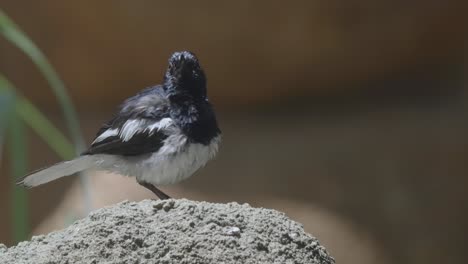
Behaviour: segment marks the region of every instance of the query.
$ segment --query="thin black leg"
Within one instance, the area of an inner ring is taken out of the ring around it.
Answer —
[[[149,183],[145,182],[142,182],[138,181],[138,183],[151,191],[161,200],[170,199],[171,197],[166,194],[153,185]]]

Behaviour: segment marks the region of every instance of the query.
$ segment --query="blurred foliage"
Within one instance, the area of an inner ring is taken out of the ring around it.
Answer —
[[[0,11],[0,34],[22,51],[32,60],[49,84],[58,100],[64,114],[73,144],[27,99],[21,96],[13,84],[0,74],[0,154],[3,150],[3,143],[8,141],[8,151],[12,174],[12,187],[18,178],[25,175],[27,171],[27,139],[25,131],[25,125],[29,126],[36,133],[63,159],[69,159],[84,149],[84,142],[76,113],[67,92],[64,84],[45,56],[39,49],[1,9]],[[12,194],[11,219],[14,241],[20,241],[26,239],[29,232],[27,195],[24,189],[13,187]],[[86,179],[82,177],[84,184],[86,208],[89,208],[89,193],[87,196]]]
[[[24,52],[35,64],[44,77],[48,82],[58,100],[59,103],[64,113],[70,134],[74,143],[78,148],[77,153],[84,149],[84,141],[81,132],[78,119],[72,103],[66,91],[66,87],[43,53],[39,49],[18,27],[1,9],[0,11],[0,34]]]
[[[27,150],[26,133],[24,123],[19,119],[19,115],[17,111],[12,111],[12,114],[9,120],[9,151],[12,175],[13,175],[12,184],[15,184],[15,179],[26,174],[27,169]],[[27,202],[27,193],[25,189],[21,188],[16,188],[12,193],[12,198],[11,211],[13,227],[13,239],[16,241],[20,241],[25,239],[29,232]],[[16,110],[18,104],[13,101]]]
[[[5,77],[0,74],[0,98],[3,98],[6,104],[0,108],[0,115],[5,116],[1,119],[11,122],[12,117],[20,119],[28,125],[34,131],[61,157],[68,160],[74,156],[75,149],[68,139],[28,100],[25,98],[20,96],[16,96],[16,89]]]

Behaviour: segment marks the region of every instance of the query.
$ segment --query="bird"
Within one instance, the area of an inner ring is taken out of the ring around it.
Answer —
[[[135,177],[138,183],[152,192],[160,199],[169,199],[170,196],[161,191],[157,186],[174,184],[188,178],[196,171],[202,167],[217,154],[221,138],[221,131],[218,125],[214,109],[207,96],[207,82],[205,74],[195,54],[189,51],[179,51],[173,53],[168,60],[168,66],[161,84],[144,89],[124,101],[110,120],[102,125],[90,147],[76,158],[53,165],[33,172],[16,181],[18,185],[29,188],[44,184],[62,177],[71,175],[88,170],[106,171],[126,176]]]

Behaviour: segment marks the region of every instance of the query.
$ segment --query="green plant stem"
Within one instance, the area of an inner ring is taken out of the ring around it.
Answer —
[[[48,82],[58,100],[63,112],[71,138],[76,148],[75,152],[77,156],[85,149],[85,145],[76,112],[68,95],[65,85],[43,53],[41,51],[4,12],[0,9],[0,32],[7,40],[11,42],[24,52],[33,62]],[[80,177],[83,192],[85,212],[89,212],[92,209],[91,200],[90,186],[88,177],[83,172]]]
[[[2,85],[0,81],[0,167],[1,169],[2,162],[3,148],[5,136],[8,121],[14,109],[14,105],[15,95],[13,91],[7,90],[2,89]]]
[[[15,102],[15,112],[17,113],[17,117],[24,121],[29,126],[48,144],[57,155],[64,159],[70,159],[74,157],[74,147],[64,135],[27,99],[17,95]],[[16,93],[16,90],[12,83],[7,80],[4,76],[0,74],[0,92]]]
[[[9,153],[12,172],[12,182],[13,186],[18,178],[26,174],[27,164],[27,155],[26,138],[24,125],[20,119],[16,116],[12,115],[9,121]],[[13,241],[22,241],[27,239],[29,232],[28,201],[26,189],[20,188],[13,188],[12,192],[11,207],[12,217],[11,215]]]
[[[76,112],[70,99],[66,91],[66,87],[52,66],[44,55],[40,50],[19,28],[1,9],[0,11],[0,33],[8,40],[14,44],[27,55],[28,55],[46,79],[54,92],[63,111],[72,140],[77,148],[76,153],[78,154],[84,150],[85,146]]]

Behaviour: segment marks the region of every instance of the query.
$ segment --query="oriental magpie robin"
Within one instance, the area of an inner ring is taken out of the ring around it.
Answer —
[[[147,88],[125,101],[111,120],[104,124],[98,132],[89,149],[73,160],[62,162],[41,170],[32,173],[19,180],[18,184],[27,187],[34,187],[65,176],[89,169],[108,171],[127,176],[135,176],[138,183],[150,190],[161,199],[170,198],[155,186],[176,183],[189,177],[197,170],[206,164],[217,152],[221,133],[212,107],[207,98],[206,77],[195,55],[189,51],[176,52],[170,57],[168,67],[164,76],[163,84]]]

